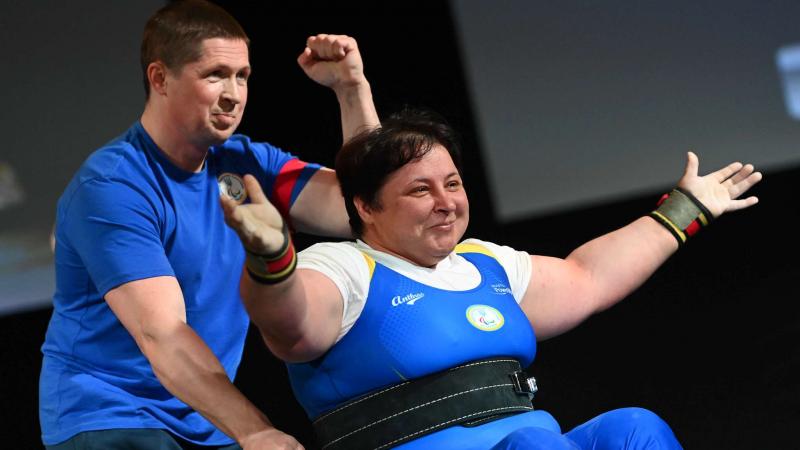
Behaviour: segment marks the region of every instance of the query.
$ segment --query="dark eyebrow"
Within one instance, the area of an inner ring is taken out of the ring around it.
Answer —
[[[408,183],[409,185],[416,182],[421,182],[426,183],[430,182],[430,179],[426,177],[419,177],[413,179]],[[460,174],[456,171],[449,174],[445,177],[446,180],[451,178],[455,176],[460,176]]]

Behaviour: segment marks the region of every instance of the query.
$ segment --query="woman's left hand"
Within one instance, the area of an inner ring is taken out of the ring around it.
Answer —
[[[697,155],[690,151],[687,155],[687,162],[684,174],[678,182],[678,187],[688,191],[698,199],[711,213],[715,218],[727,212],[743,209],[758,203],[758,197],[752,196],[742,199],[738,198],[763,178],[761,172],[756,172],[752,164],[743,164],[739,162],[735,162],[705,176],[698,176],[699,163]]]

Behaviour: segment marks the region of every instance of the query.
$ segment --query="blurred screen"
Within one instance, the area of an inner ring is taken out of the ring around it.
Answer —
[[[0,150],[0,315],[46,305],[51,302],[54,286],[53,256],[50,247],[50,235],[54,222],[57,199],[83,160],[96,148],[120,134],[138,118],[143,108],[144,96],[139,60],[140,38],[146,19],[162,5],[162,1],[112,2],[88,0],[78,3],[45,0],[34,2],[6,2],[0,15],[0,41],[4,42],[3,68],[0,72],[0,85],[5,86],[3,115],[0,127],[5,142]]]
[[[476,119],[497,214],[502,221],[508,222],[669,189],[683,173],[687,149],[699,154],[701,174],[736,160],[755,163],[760,170],[776,170],[800,165],[800,2],[743,0],[607,1],[568,0],[556,2],[512,0],[501,1],[451,0]]]

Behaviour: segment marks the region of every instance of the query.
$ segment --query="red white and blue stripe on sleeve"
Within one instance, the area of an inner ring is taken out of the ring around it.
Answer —
[[[289,210],[309,180],[321,167],[320,165],[306,162],[294,158],[286,161],[278,173],[273,185],[271,200],[283,217],[289,218]]]

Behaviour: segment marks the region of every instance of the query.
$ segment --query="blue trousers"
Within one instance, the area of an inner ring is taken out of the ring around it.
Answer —
[[[620,450],[624,449],[649,450],[675,450],[682,449],[669,426],[655,414],[643,408],[623,408],[610,411],[600,415],[564,434],[542,428],[530,427],[521,428],[511,433],[491,449],[494,450],[579,450],[583,449],[596,450]]]
[[[669,426],[655,414],[643,408],[621,408],[604,413],[563,434],[558,423],[549,413],[539,410],[512,416],[474,427],[454,426],[401,445],[397,450],[447,449],[470,450],[621,450],[678,450],[682,449]]]

